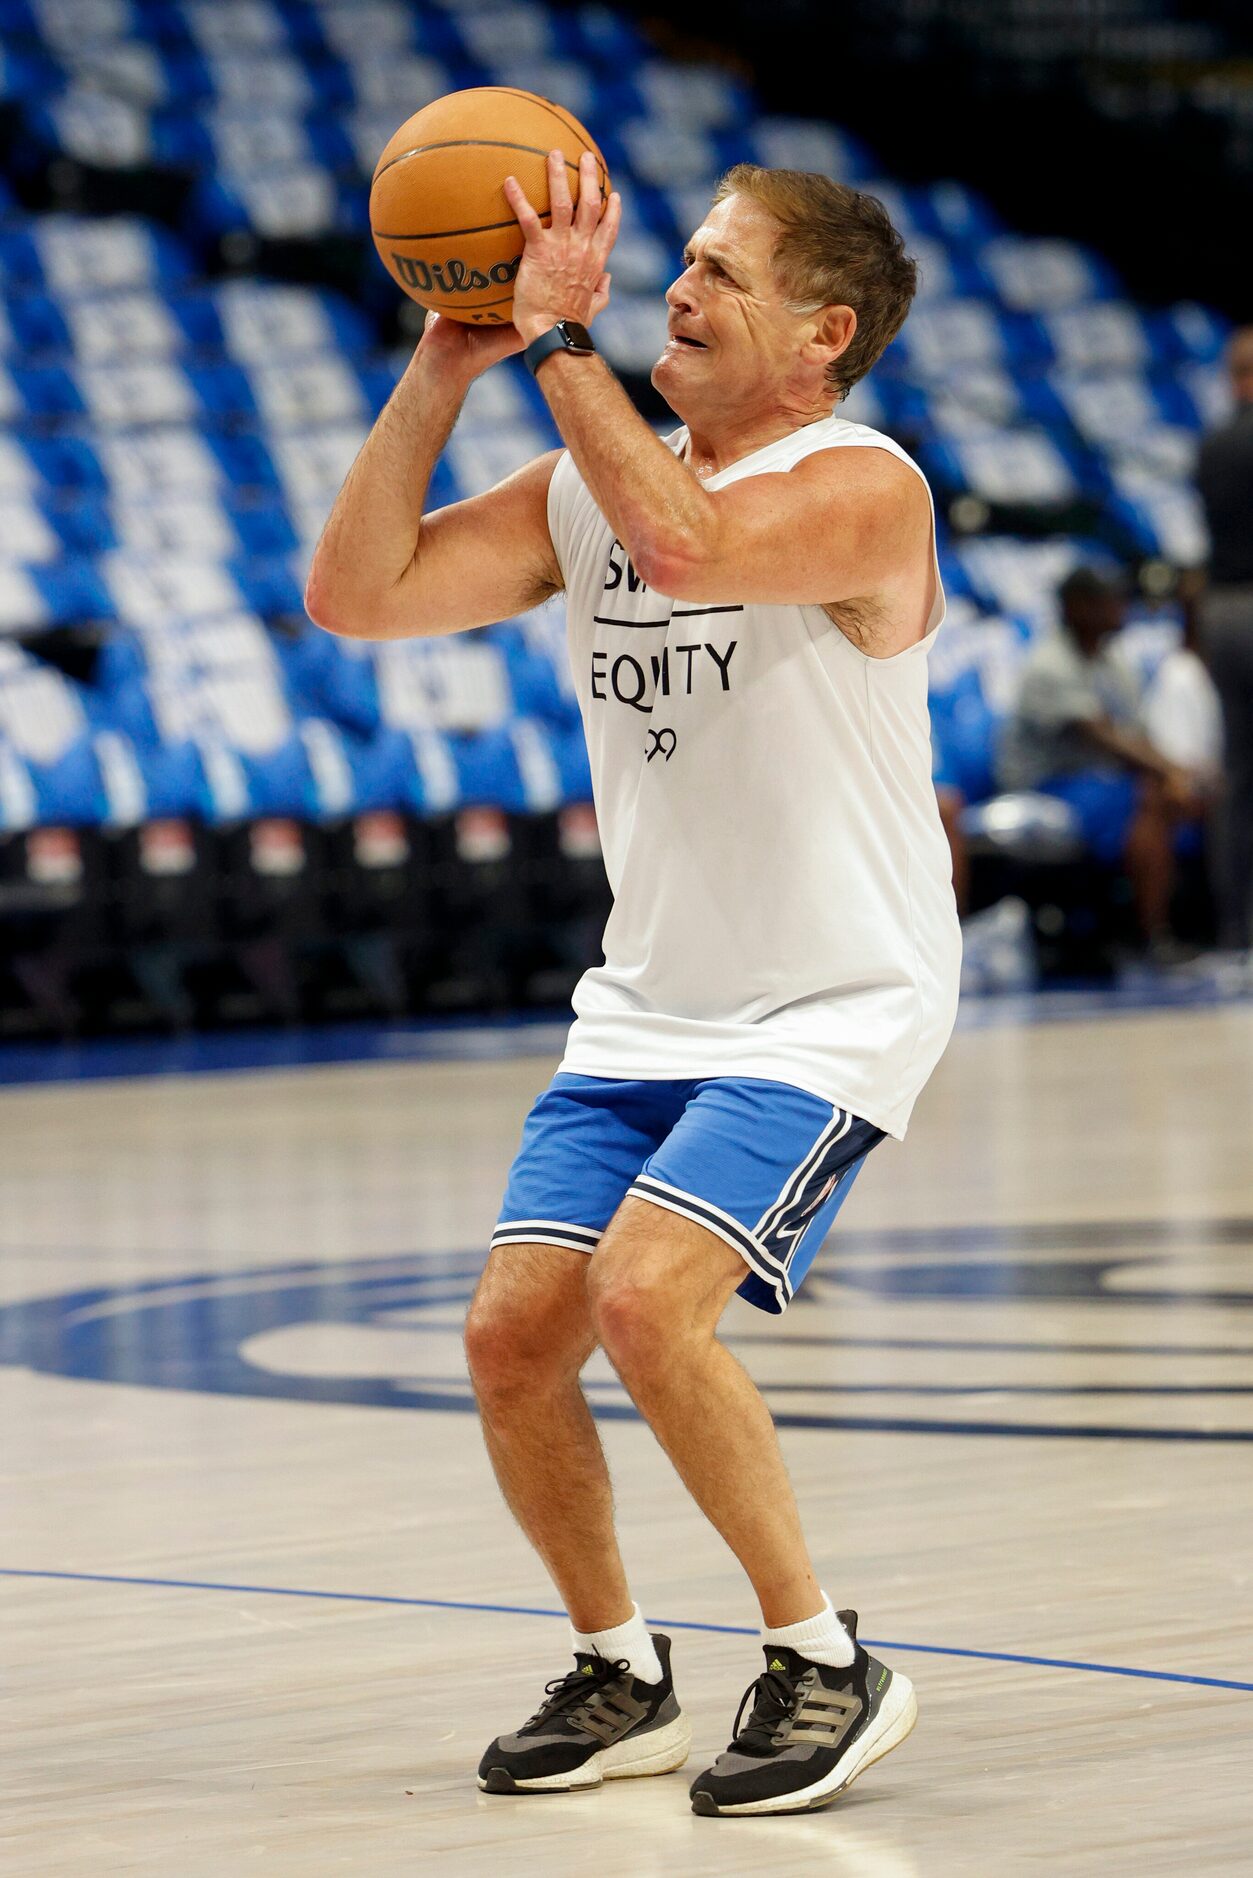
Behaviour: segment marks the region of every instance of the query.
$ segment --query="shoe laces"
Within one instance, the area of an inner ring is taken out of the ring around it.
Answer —
[[[777,1671],[766,1671],[751,1684],[742,1697],[733,1727],[733,1740],[730,1745],[734,1750],[762,1754],[770,1751],[774,1745],[774,1736],[780,1723],[791,1718],[798,1699],[798,1684],[796,1679]],[[741,1733],[740,1722],[749,1700],[755,1698],[748,1722]]]
[[[587,1665],[579,1666],[545,1685],[546,1700],[519,1732],[526,1732],[556,1715],[576,1708],[609,1683],[631,1673],[630,1661],[622,1659],[612,1661],[594,1656]]]

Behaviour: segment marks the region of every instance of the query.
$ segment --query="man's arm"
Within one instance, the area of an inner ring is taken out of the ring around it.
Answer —
[[[720,491],[707,491],[640,418],[613,376],[594,361],[556,353],[542,368],[539,381],[577,467],[642,579],[657,591],[678,600],[774,604],[835,604],[882,592],[930,551],[931,512],[926,490],[918,474],[885,449],[859,448],[813,452],[790,471],[743,478]]]
[[[1096,754],[1110,756],[1124,766],[1172,785],[1178,785],[1182,772],[1142,734],[1102,716],[1079,721],[1078,727]]]
[[[1135,773],[1155,780],[1166,788],[1169,797],[1181,805],[1193,798],[1189,779],[1135,725],[1117,722],[1106,713],[1086,664],[1067,661],[1059,670],[1052,648],[1046,643],[1027,667],[1019,694],[1018,714],[1045,734],[1071,730],[1089,746],[1093,760],[1110,759]]]
[[[854,599],[899,597],[872,649],[883,657],[917,641],[928,606],[918,596],[933,583],[929,554],[931,519],[926,490],[917,474],[887,451],[866,449],[816,452],[790,472],[743,479],[722,491],[708,492],[641,419],[615,377],[598,358],[557,352],[541,364],[538,381],[583,480],[644,581],[666,596],[682,600],[836,605]],[[514,316],[528,343],[562,317],[581,318],[580,298],[607,297],[608,276],[600,274],[617,226],[614,200],[601,218],[593,159],[583,158],[578,205],[572,206],[563,161],[549,157],[550,227],[545,227],[514,180],[506,183],[506,194],[527,240],[515,288]]]
[[[471,382],[487,365],[521,347],[513,327],[487,333],[433,317],[405,373],[354,462],[320,538],[309,573],[305,599],[310,617],[326,630],[345,636],[375,640],[446,633],[489,624],[530,608],[560,589],[562,582],[547,523],[547,494],[558,452],[540,457],[487,493],[422,516],[429,480]]]

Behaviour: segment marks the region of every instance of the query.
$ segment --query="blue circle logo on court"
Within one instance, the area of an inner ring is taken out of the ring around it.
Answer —
[[[1222,1345],[1206,1340],[1209,1312],[1253,1305],[1247,1262],[1253,1221],[1138,1223],[841,1232],[832,1239],[784,1320],[737,1307],[724,1323],[725,1340],[743,1355],[781,1427],[1032,1436],[1065,1435],[1240,1441],[1253,1439],[1248,1388],[1229,1381],[1231,1360],[1253,1352],[1232,1346],[1229,1314]],[[279,1265],[81,1290],[0,1307],[0,1363],[78,1379],[217,1394],[461,1413],[475,1410],[460,1341],[465,1310],[484,1261],[477,1251]],[[637,1411],[599,1352],[583,1375],[590,1402],[599,1419],[637,1419]],[[1048,1305],[1084,1306],[1091,1338],[1076,1344],[1073,1308],[1064,1331],[1049,1336]]]

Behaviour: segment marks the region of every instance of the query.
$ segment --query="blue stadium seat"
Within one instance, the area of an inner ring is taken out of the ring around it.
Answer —
[[[175,285],[189,280],[194,270],[189,252],[177,238],[164,228],[128,217],[93,218],[57,214],[31,218],[25,226],[0,229],[0,276],[10,285],[27,286],[55,296],[70,296],[86,292]]]
[[[1208,537],[1198,496],[1190,486],[1155,474],[1133,463],[1112,470],[1113,496],[1110,506],[1112,514],[1125,525],[1140,553],[1159,556],[1176,565],[1191,567],[1201,565],[1207,552]]]
[[[277,639],[275,645],[293,712],[298,718],[314,718],[329,722],[355,740],[371,739],[379,730],[381,718],[374,649],[368,642],[339,640],[310,626]]]
[[[927,192],[931,219],[942,238],[960,248],[976,250],[1000,234],[1004,228],[1001,218],[986,200],[966,184],[951,180],[944,180],[928,185]]]
[[[13,620],[15,625],[35,626],[70,625],[83,621],[104,625],[116,617],[116,606],[98,563],[90,559],[67,556],[54,564],[22,570],[37,598],[37,611],[33,617]]]
[[[508,661],[500,647],[478,634],[395,640],[372,647],[381,723],[404,730],[432,728],[447,733],[476,733],[505,724],[515,713]]]
[[[353,200],[338,184],[335,177],[321,165],[306,163],[273,170],[219,171],[203,179],[191,202],[191,223],[202,238],[217,240],[241,232],[278,240],[317,238],[354,225]]]
[[[1007,620],[964,618],[958,607],[932,653],[929,674],[929,699],[934,737],[943,754],[945,780],[960,790],[968,803],[979,803],[996,792],[995,753],[1001,729],[1012,704],[1027,639],[1021,624]]]
[[[1147,316],[1154,329],[1158,347],[1163,356],[1180,363],[1186,362],[1215,363],[1220,357],[1230,332],[1230,322],[1213,311],[1193,303],[1181,303],[1163,312]]]
[[[982,244],[978,258],[1005,306],[1013,312],[1046,313],[1117,294],[1120,285],[1113,269],[1096,255],[1074,243],[1060,240],[1000,235]]]
[[[1113,299],[1088,301],[1046,309],[1039,314],[1040,323],[1050,344],[1055,361],[1060,367],[1081,371],[1141,371],[1157,363],[1154,326],[1130,304]]]
[[[168,745],[149,745],[135,741],[114,725],[94,732],[92,745],[108,806],[107,821],[112,827],[132,827],[155,818],[192,816],[202,812],[207,795],[204,773],[196,747],[190,742]]]
[[[1084,488],[1084,459],[1066,451],[1043,430],[1025,427],[992,429],[937,441],[924,451],[924,457],[941,484],[967,490],[991,504],[1047,507],[1071,504]]]
[[[962,566],[970,592],[981,609],[994,614],[1022,618],[1039,624],[1056,618],[1056,589],[1063,578],[1076,566],[1087,560],[1109,560],[1108,552],[1098,544],[1067,537],[1055,537],[1041,541],[1025,541],[1006,536],[988,536],[955,544],[952,557]]]
[[[823,173],[859,187],[872,172],[872,160],[866,148],[856,138],[825,121],[763,115],[757,117],[749,132],[753,160],[766,167],[789,168]]]
[[[514,719],[498,730],[451,740],[452,753],[457,766],[461,798],[466,804],[495,806],[510,812],[547,812],[559,806],[565,798],[566,775],[559,757],[566,744],[534,720]]]
[[[7,764],[16,778],[27,777],[37,822],[91,825],[105,820],[106,804],[92,744],[89,714],[79,688],[57,671],[15,645],[0,643],[0,735],[8,751]]]
[[[895,343],[916,373],[932,377],[943,375],[955,364],[978,365],[993,363],[1013,372],[1046,355],[1047,348],[1039,328],[1030,318],[1005,312],[988,300],[966,298],[949,300],[925,300],[912,314]]]

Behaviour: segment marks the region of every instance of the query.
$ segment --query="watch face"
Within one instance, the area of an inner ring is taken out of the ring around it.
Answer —
[[[595,348],[591,335],[582,324],[569,320],[563,320],[556,323],[566,347],[577,352],[594,352]]]

